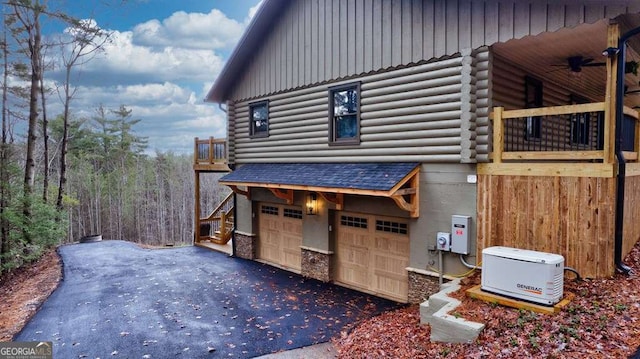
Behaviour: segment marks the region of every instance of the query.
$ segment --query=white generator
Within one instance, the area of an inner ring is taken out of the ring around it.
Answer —
[[[560,255],[542,252],[497,246],[483,249],[482,254],[481,290],[550,306],[559,302],[563,295],[564,267],[564,257]]]

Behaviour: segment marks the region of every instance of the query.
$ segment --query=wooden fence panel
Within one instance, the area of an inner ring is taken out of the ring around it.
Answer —
[[[629,253],[633,247],[640,239],[640,176],[632,176],[626,177],[625,196],[624,222],[623,235],[623,257]]]
[[[562,254],[565,258],[565,265],[575,268],[585,277],[607,277],[614,273],[613,250],[615,207],[615,178],[515,176],[480,175],[478,179],[478,256],[481,256],[482,249],[491,246],[504,246]],[[640,234],[640,225],[629,225],[628,230],[631,236]],[[640,202],[640,191],[636,190],[636,200]],[[640,176],[637,182],[633,184],[640,187]],[[639,215],[630,211],[630,217]]]

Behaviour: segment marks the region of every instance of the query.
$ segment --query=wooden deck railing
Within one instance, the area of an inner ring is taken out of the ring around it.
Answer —
[[[215,139],[212,137],[202,140],[196,137],[195,139],[194,160],[194,164],[223,164],[227,162],[227,144],[226,139]]]
[[[493,124],[493,151],[492,158],[494,163],[533,161],[569,161],[573,162],[586,161],[605,162],[610,161],[615,147],[614,138],[611,133],[613,117],[608,121],[604,102],[586,104],[512,110],[505,111],[502,107],[495,108],[492,114]],[[625,158],[632,161],[637,160],[640,140],[640,125],[638,111],[625,107],[625,129],[627,133]]]
[[[199,225],[200,231],[198,241],[203,240],[209,240],[218,244],[225,244],[231,239],[233,227],[233,211],[234,207],[233,192],[230,192],[207,217],[199,218]]]

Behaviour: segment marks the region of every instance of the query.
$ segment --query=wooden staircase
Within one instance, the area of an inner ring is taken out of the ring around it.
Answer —
[[[223,245],[227,244],[231,240],[234,228],[234,220],[233,216],[234,210],[233,192],[230,192],[225,198],[207,217],[198,219],[199,234],[196,238],[196,242],[198,243],[206,241],[212,243]]]

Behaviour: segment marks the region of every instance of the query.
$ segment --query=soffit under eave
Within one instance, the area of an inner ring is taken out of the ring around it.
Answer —
[[[219,184],[225,185],[229,187],[236,193],[245,196],[250,199],[251,188],[264,188],[269,190],[277,197],[284,200],[289,204],[293,204],[293,191],[317,192],[326,200],[336,205],[336,209],[341,210],[343,205],[343,196],[347,194],[390,198],[397,204],[399,208],[408,212],[411,218],[415,218],[419,217],[419,176],[420,168],[416,167],[396,184],[392,189],[386,191],[336,187],[324,187],[301,185],[251,182],[219,181]]]

